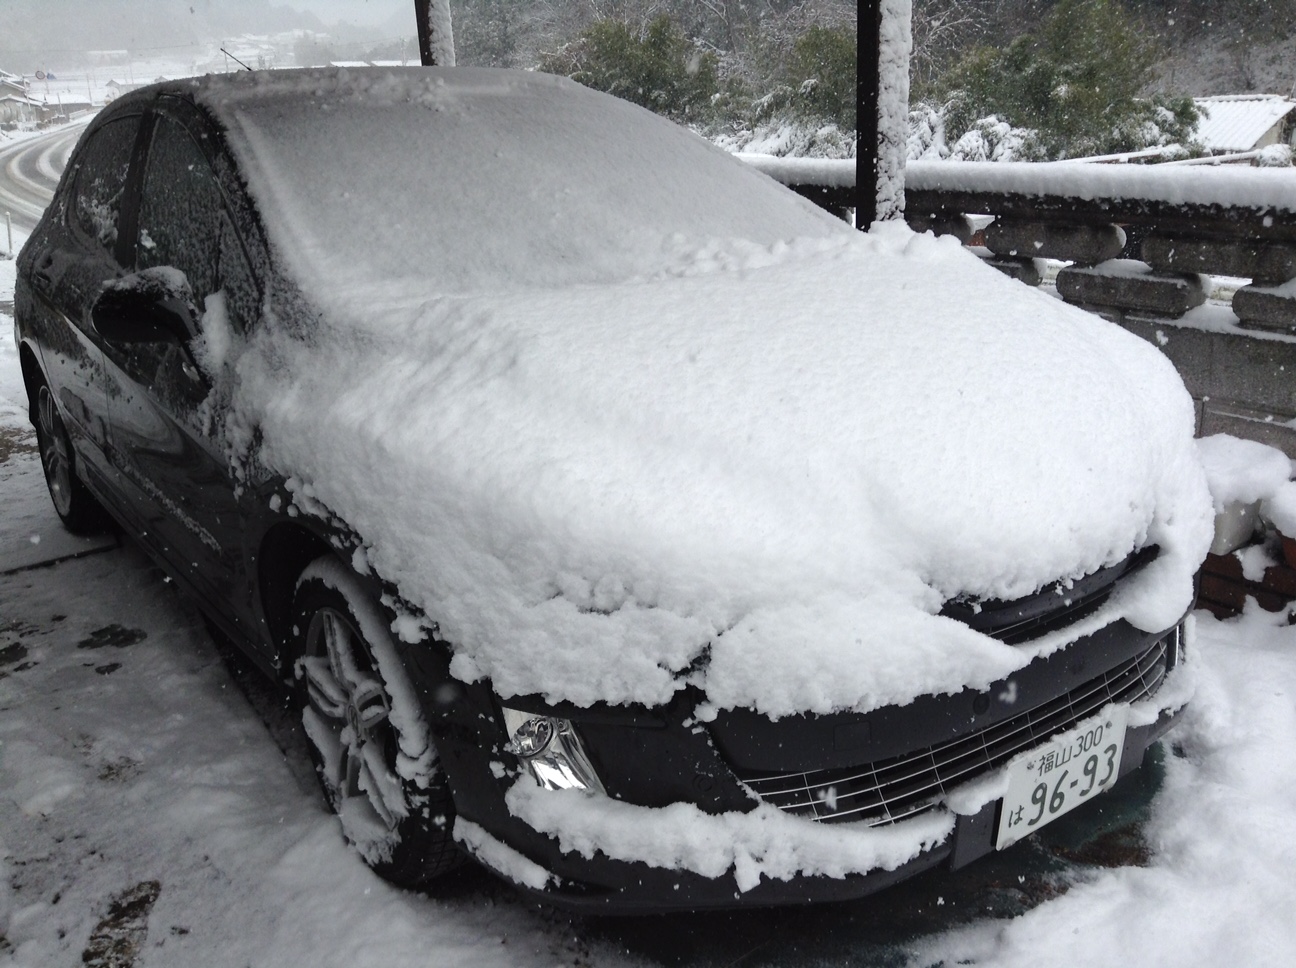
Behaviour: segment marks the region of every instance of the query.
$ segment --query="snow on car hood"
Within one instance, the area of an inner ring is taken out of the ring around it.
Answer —
[[[541,693],[552,700],[663,703],[687,682],[701,686],[712,708],[749,706],[771,715],[872,708],[925,694],[985,686],[1062,642],[1060,638],[1012,648],[935,614],[952,595],[1016,598],[1059,578],[1078,577],[1154,542],[1163,552],[1103,614],[1152,630],[1169,626],[1191,605],[1192,576],[1210,541],[1212,508],[1192,442],[1193,407],[1172,367],[1153,346],[989,270],[953,243],[891,227],[772,248],[720,272],[700,253],[693,275],[481,296],[435,296],[394,285],[316,285],[322,319],[305,339],[265,325],[237,360],[236,418],[261,429],[264,463],[343,518],[365,540],[368,562],[438,624],[456,651],[452,671],[466,680],[487,676],[501,695]]]

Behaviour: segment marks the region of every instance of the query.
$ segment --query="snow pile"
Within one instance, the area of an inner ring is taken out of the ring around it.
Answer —
[[[457,649],[452,671],[465,680],[488,676],[500,695],[540,693],[554,700],[662,703],[689,682],[703,689],[711,708],[749,706],[774,716],[901,704],[922,693],[984,686],[1068,641],[1062,632],[1022,648],[1003,646],[935,613],[956,594],[1012,599],[1122,559],[1137,547],[1159,544],[1162,556],[1082,632],[1122,616],[1148,630],[1169,627],[1191,603],[1191,579],[1210,539],[1211,507],[1192,442],[1193,409],[1174,370],[1152,346],[989,271],[956,244],[893,226],[862,237],[697,139],[634,109],[561,81],[464,71],[426,88],[378,75],[379,103],[352,110],[352,85],[318,85],[300,105],[277,88],[261,101],[249,84],[213,85],[203,96],[236,119],[234,131],[278,249],[322,314],[301,326],[263,325],[234,362],[236,420],[262,432],[262,461],[354,527],[374,568],[431,617]],[[611,148],[573,116],[561,134],[527,125],[563,112],[569,99],[596,116],[639,118]],[[381,155],[384,184],[427,187],[426,203],[388,194],[348,163]],[[332,208],[360,213],[376,199],[384,218],[355,228],[364,244],[354,248]],[[539,246],[530,230],[547,200],[567,242]],[[395,111],[404,152],[353,153],[343,142],[380,146]],[[651,173],[635,160],[662,157],[661,138],[692,170]],[[470,117],[517,135],[483,149]],[[530,180],[500,192],[500,155]],[[467,146],[468,161],[442,169],[441,143]],[[628,255],[645,253],[653,270],[626,277]],[[635,217],[603,209],[622,188]],[[523,229],[484,233],[475,224]],[[592,239],[605,248],[584,263]],[[682,237],[695,224],[710,237]]]
[[[1230,551],[1251,540],[1261,518],[1273,525],[1281,535],[1296,537],[1296,482],[1292,482],[1293,463],[1282,451],[1256,442],[1221,434],[1198,440],[1198,448],[1217,513],[1215,542],[1211,550],[1217,554]],[[1239,551],[1245,578],[1260,582],[1271,562],[1268,547],[1256,545]]]
[[[1285,490],[1292,475],[1292,462],[1283,452],[1264,444],[1223,434],[1218,434],[1197,441],[1198,450],[1217,512],[1236,504],[1251,504],[1266,500]]]

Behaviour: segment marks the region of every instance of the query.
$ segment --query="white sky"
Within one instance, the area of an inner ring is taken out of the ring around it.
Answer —
[[[414,0],[290,0],[286,5],[307,12],[313,13],[325,23],[331,25],[340,21],[347,21],[358,24],[377,25],[384,23],[394,15],[407,14],[412,23]]]

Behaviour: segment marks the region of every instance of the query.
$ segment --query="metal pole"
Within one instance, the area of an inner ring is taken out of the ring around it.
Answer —
[[[8,246],[7,251],[9,255],[14,255],[13,238],[11,213],[6,211],[5,216],[8,240]]]
[[[420,61],[423,66],[436,66],[436,62],[432,42],[430,16],[430,6],[431,0],[415,0],[415,5],[417,33]]]
[[[877,218],[879,142],[880,54],[882,39],[882,0],[858,0],[857,46],[858,52],[857,99],[856,226],[862,230],[868,230]]]
[[[420,59],[422,66],[455,67],[455,56],[450,14],[450,0],[414,0]],[[435,8],[436,16],[432,16]]]

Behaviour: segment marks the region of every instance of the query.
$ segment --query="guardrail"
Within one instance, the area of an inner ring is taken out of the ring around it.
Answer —
[[[915,230],[955,235],[998,269],[1030,285],[1039,285],[1049,271],[1046,259],[1065,264],[1056,273],[1056,292],[1062,299],[1100,315],[1157,344],[1176,365],[1198,406],[1198,432],[1202,435],[1225,432],[1271,444],[1296,459],[1296,169],[1119,165],[911,162],[906,173],[906,219]],[[854,162],[739,156],[830,211],[844,216],[854,201]],[[979,232],[970,216],[992,218]]]

